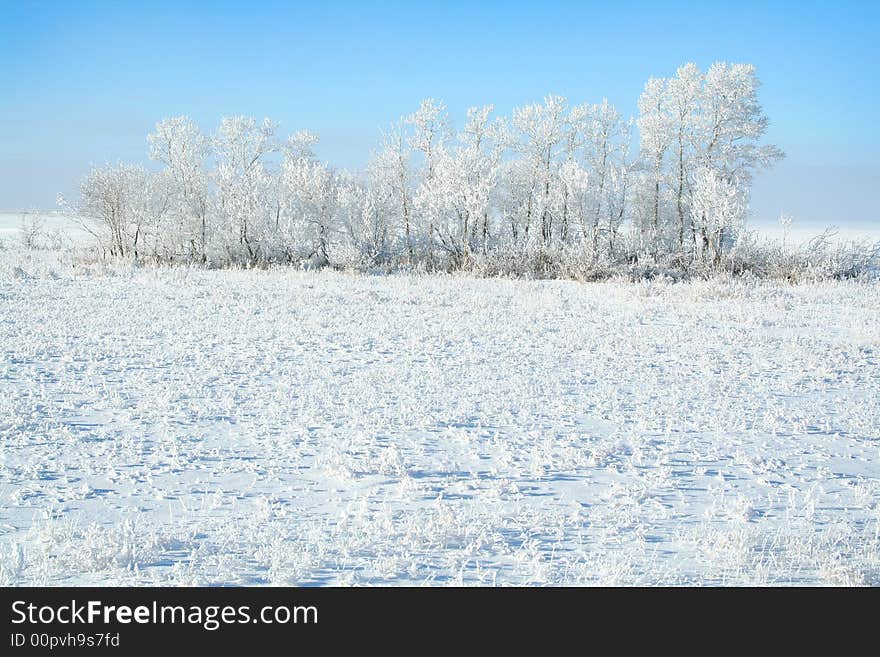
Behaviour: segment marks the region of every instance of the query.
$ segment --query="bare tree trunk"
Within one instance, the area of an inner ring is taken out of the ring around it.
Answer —
[[[524,228],[524,233],[526,240],[528,237],[529,232],[532,215],[532,192],[530,191],[527,202],[526,222]]]
[[[603,145],[603,155],[601,163],[601,172],[598,191],[598,200],[593,221],[593,246],[594,256],[598,249],[598,234],[599,222],[602,204],[606,172],[607,154],[607,138]]]
[[[676,201],[679,231],[679,247],[683,249],[684,241],[684,235],[685,225],[683,205],[684,171],[683,146],[681,142],[681,135],[679,138],[679,171],[677,193]]]
[[[659,170],[655,182],[652,225],[652,247],[655,258],[657,257],[659,248],[659,197],[660,193]]]
[[[207,262],[206,247],[206,214],[204,210],[201,213],[201,258],[203,264]]]
[[[408,264],[412,264],[413,260],[413,248],[411,239],[410,218],[410,214],[405,192],[404,191],[403,200],[403,211],[405,232],[405,236],[408,258]]]
[[[568,237],[568,207],[567,203],[568,199],[568,189],[569,188],[565,187],[563,197],[563,211],[561,231],[561,237],[563,244],[567,243]]]
[[[470,259],[470,250],[469,225],[469,213],[466,211],[463,216],[463,228],[462,232],[463,246],[463,264],[467,265]]]
[[[550,194],[550,187],[549,178],[545,180],[544,191],[544,208],[542,214],[542,235],[544,243],[549,243],[552,236],[552,218],[547,208]]]

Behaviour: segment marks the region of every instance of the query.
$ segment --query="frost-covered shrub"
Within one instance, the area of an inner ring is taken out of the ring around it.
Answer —
[[[836,232],[830,229],[800,245],[789,245],[786,240],[768,240],[760,241],[751,233],[740,238],[732,250],[722,261],[722,268],[734,274],[751,274],[757,276],[799,282],[809,280],[856,278],[871,275],[880,262],[880,242],[851,240],[835,241]]]
[[[26,250],[34,250],[39,249],[43,246],[44,230],[44,221],[38,214],[28,213],[24,213],[21,218],[21,222],[19,230],[19,237],[22,248]]]

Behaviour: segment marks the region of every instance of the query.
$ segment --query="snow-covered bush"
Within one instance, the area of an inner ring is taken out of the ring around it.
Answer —
[[[39,250],[61,250],[65,244],[64,232],[57,228],[47,228],[44,218],[37,211],[29,211],[21,214],[21,218],[18,235],[18,245],[26,251]],[[0,250],[6,249],[6,245],[0,241]]]
[[[44,236],[44,221],[38,214],[32,213],[22,213],[19,231],[20,246],[26,250],[34,250],[42,248]]]

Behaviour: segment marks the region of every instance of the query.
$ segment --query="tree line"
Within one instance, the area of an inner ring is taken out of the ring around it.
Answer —
[[[752,65],[716,63],[703,72],[693,64],[682,65],[671,78],[649,78],[638,101],[638,117],[627,119],[608,102],[574,105],[558,95],[514,110],[509,117],[495,117],[492,105],[468,109],[463,126],[455,132],[443,104],[430,98],[387,130],[363,172],[337,170],[315,157],[316,135],[304,130],[282,140],[276,122],[241,116],[223,118],[215,133],[207,135],[186,116],[161,120],[148,138],[150,157],[159,168],[124,164],[94,168],[83,179],[75,211],[99,239],[106,255],[167,262],[201,263],[212,266],[305,263],[317,266],[464,268],[528,269],[531,273],[550,273],[564,258],[595,268],[636,261],[673,262],[681,265],[720,266],[743,232],[753,174],[784,156],[777,147],[760,143],[768,124],[757,97],[759,81]]]

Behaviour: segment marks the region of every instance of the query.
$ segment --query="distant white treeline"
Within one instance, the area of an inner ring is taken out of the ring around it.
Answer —
[[[275,122],[240,116],[223,118],[214,134],[204,134],[188,116],[163,119],[149,136],[150,157],[164,166],[158,173],[129,163],[93,169],[82,182],[79,199],[68,206],[98,238],[107,255],[164,261],[188,261],[212,265],[280,263],[332,264],[366,268],[400,266],[559,275],[572,266],[584,272],[639,262],[666,263],[681,269],[736,266],[753,174],[783,157],[777,147],[760,143],[768,124],[757,98],[759,83],[752,65],[717,63],[704,72],[691,63],[680,67],[672,78],[649,78],[638,101],[639,117],[627,120],[609,103],[573,105],[557,95],[515,110],[510,117],[493,117],[493,106],[471,108],[459,133],[452,130],[443,103],[429,99],[389,128],[364,172],[339,171],[318,160],[312,149],[319,138],[306,130],[281,140]]]

